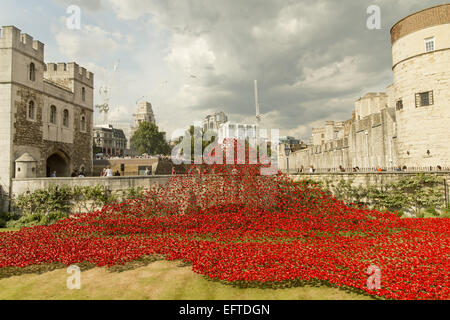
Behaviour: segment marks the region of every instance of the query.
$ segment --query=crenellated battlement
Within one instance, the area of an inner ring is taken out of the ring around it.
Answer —
[[[3,26],[0,30],[0,48],[10,48],[19,50],[24,53],[30,55],[34,57],[38,60],[43,62],[44,58],[44,44],[38,40],[34,40],[33,37],[25,33],[21,33],[21,30],[13,26]]]
[[[77,80],[93,88],[93,83],[94,77],[92,72],[87,71],[84,67],[80,67],[77,63],[73,62],[69,63],[47,63],[46,67],[46,71],[43,77],[53,80]]]

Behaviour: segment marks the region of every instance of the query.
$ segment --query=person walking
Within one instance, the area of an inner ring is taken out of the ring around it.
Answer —
[[[53,171],[50,176],[50,177],[55,178],[56,178],[56,171]]]
[[[109,177],[113,177],[113,173],[111,168],[108,166],[107,165],[106,172],[106,176]]]

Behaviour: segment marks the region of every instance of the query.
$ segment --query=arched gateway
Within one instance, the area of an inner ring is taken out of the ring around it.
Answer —
[[[48,157],[46,161],[47,177],[50,177],[53,172],[56,171],[56,177],[68,177],[70,174],[69,169],[70,171],[70,160],[68,156],[64,153],[61,151],[56,151]]]

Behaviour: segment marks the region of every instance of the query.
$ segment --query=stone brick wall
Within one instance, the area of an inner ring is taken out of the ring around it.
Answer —
[[[69,171],[75,168],[78,169],[83,166],[88,174],[92,174],[92,128],[93,114],[92,110],[79,107],[74,107],[72,123],[73,137],[72,143],[57,141],[46,140],[43,136],[43,127],[47,121],[43,120],[43,100],[44,94],[23,86],[15,86],[17,90],[15,105],[14,120],[15,118],[14,126],[13,145],[14,159],[18,158],[22,154],[26,151],[30,153],[38,162],[36,167],[38,176],[45,177],[47,173],[46,170],[46,161],[49,156],[56,152],[61,152],[65,154],[70,161],[69,166]],[[27,119],[28,104],[31,98],[35,103],[35,121]],[[86,118],[86,131],[81,130],[81,118],[82,113]]]
[[[156,186],[160,187],[164,187],[171,177],[170,175],[165,175],[161,176],[123,177],[116,177],[102,178],[98,177],[90,178],[46,178],[24,179],[13,179],[11,188],[12,196],[16,197],[21,194],[30,193],[39,189],[45,189],[53,185],[64,185],[72,187],[77,186],[103,186],[113,194],[122,195],[122,192],[132,188],[141,187],[148,190]],[[365,186],[369,184],[379,185],[379,186],[396,181],[403,178],[416,175],[416,173],[398,172],[383,172],[381,173],[334,173],[320,174],[316,173],[310,174],[294,174],[290,176],[294,181],[310,180],[337,183],[342,179],[347,180],[353,180],[353,186]],[[431,174],[447,179],[447,186],[450,181],[450,172],[433,172]],[[208,175],[201,178],[207,183]],[[192,179],[192,176],[180,176],[187,179]],[[260,177],[263,179],[270,179],[270,176]],[[184,191],[190,192],[188,189]]]
[[[450,50],[440,51],[418,56],[400,63],[394,69],[394,100],[403,99],[403,109],[396,112],[397,122],[397,145],[399,158],[401,162],[408,166],[448,166],[450,156],[450,146],[448,142],[450,135]],[[415,94],[433,91],[433,104],[429,106],[416,107]],[[450,32],[450,25],[447,26]],[[430,154],[426,153],[429,149]]]
[[[342,139],[336,139],[319,146],[310,146],[309,148],[297,151],[291,154],[289,158],[290,165],[290,171],[295,171],[302,166],[306,169],[312,165],[314,168],[326,171],[329,169],[333,170],[343,165],[347,170],[357,166],[360,168],[374,168],[378,167],[387,168],[392,168],[401,164],[397,161],[394,137],[394,130],[395,114],[392,109],[385,109],[378,113],[372,114],[360,120],[352,120],[348,125],[348,131]],[[284,152],[279,152],[279,156],[278,165],[280,170],[285,170],[287,165],[286,158]]]
[[[333,173],[321,174],[315,173],[293,174],[289,176],[296,182],[307,180],[310,180],[324,183],[328,182],[336,186],[341,180],[352,182],[352,187],[365,187],[369,185],[374,185],[380,187],[400,180],[401,179],[412,177],[417,175],[417,173],[405,172],[374,172],[370,173]],[[444,205],[446,200],[448,205],[450,202],[450,171],[441,171],[437,172],[428,172],[427,174],[433,175],[444,179],[447,182],[438,188],[442,191],[442,202]]]
[[[144,176],[140,177],[99,177],[77,178],[45,178],[23,179],[13,179],[11,190],[12,197],[16,197],[21,194],[32,192],[39,189],[45,189],[53,185],[64,185],[72,187],[77,186],[83,187],[88,186],[92,187],[99,186],[104,186],[113,193],[118,193],[122,191],[126,191],[127,189],[141,187],[145,189],[149,189],[156,184],[162,186],[167,183],[170,176]]]
[[[124,194],[131,188],[143,188],[143,190],[149,190],[156,187],[160,188],[165,186],[170,177],[171,176],[144,176],[140,177],[114,177],[102,178],[98,177],[90,178],[46,178],[24,179],[13,179],[11,183],[11,197],[13,199],[22,194],[31,193],[39,189],[46,189],[53,185],[75,187],[89,187],[104,186],[109,191],[111,195],[116,196],[120,199],[123,199]],[[77,213],[81,213],[92,208],[92,204],[85,202],[87,203],[76,203]],[[95,206],[94,210],[101,209]]]
[[[74,119],[75,123],[74,134],[74,139],[73,143],[70,147],[71,151],[71,158],[73,162],[72,168],[80,169],[80,166],[84,166],[88,174],[93,174],[93,139],[92,135],[93,125],[93,111],[85,108],[77,107],[76,110]],[[83,114],[86,118],[86,131],[81,131],[81,117]]]

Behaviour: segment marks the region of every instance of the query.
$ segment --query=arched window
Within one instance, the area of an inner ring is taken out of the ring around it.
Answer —
[[[35,106],[34,101],[30,101],[28,105],[28,119],[33,120],[35,119]]]
[[[84,115],[82,115],[81,118],[81,129],[82,131],[86,131],[86,119]]]
[[[31,63],[29,69],[29,80],[34,81],[35,81],[35,67],[34,63]]]
[[[52,105],[50,108],[50,123],[55,124],[57,123],[57,111],[56,106]]]
[[[82,101],[85,101],[86,99],[86,92],[85,87],[82,87]]]
[[[66,108],[63,112],[63,124],[65,127],[69,127],[69,112]]]

